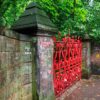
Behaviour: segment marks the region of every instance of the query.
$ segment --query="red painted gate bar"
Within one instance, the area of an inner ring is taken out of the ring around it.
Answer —
[[[81,54],[82,50],[82,44],[80,38],[79,40],[79,36],[76,40],[74,37],[72,38],[69,36],[62,38],[62,40],[61,41],[57,41],[55,37],[53,38],[55,46],[54,51],[53,66],[53,70],[54,86],[55,94],[56,96],[60,96],[67,88],[71,88],[70,87],[81,79],[81,72],[82,56]]]

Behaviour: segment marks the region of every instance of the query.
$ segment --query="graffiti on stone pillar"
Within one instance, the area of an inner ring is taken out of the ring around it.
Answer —
[[[38,89],[39,96],[40,100],[47,100],[47,98],[51,98],[50,97],[53,93],[53,77],[51,73],[53,66],[52,68],[53,54],[53,40],[49,37],[38,37],[37,40],[37,59],[38,57],[37,66],[38,64],[37,68],[37,72],[38,70],[37,75],[38,73],[37,78],[37,83],[39,88]]]

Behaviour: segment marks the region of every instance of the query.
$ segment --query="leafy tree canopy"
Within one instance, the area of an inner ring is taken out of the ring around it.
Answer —
[[[84,24],[85,28],[85,33],[86,31],[89,35],[91,39],[92,37],[92,41],[93,40],[96,42],[100,42],[100,1],[98,0],[91,0],[87,1],[89,0],[84,0],[85,6],[85,7],[87,10],[88,11],[87,16],[86,23]]]
[[[19,17],[24,10],[26,6],[30,3],[30,0],[0,0],[0,26],[5,26],[10,27]]]
[[[35,0],[36,1],[40,4],[47,13],[51,19],[57,26],[60,30],[61,30],[65,29],[66,25],[65,26],[66,21],[70,23],[68,23],[68,27],[71,28],[71,26],[69,24],[71,24],[70,21],[71,23],[70,19],[72,18],[80,22],[83,21],[87,20],[86,19],[86,14],[85,16],[86,12],[84,8],[81,7],[83,6],[81,0],[74,0],[77,2],[75,2],[72,0]],[[0,3],[0,10],[1,14],[0,12],[1,16],[0,14],[1,18],[0,23],[4,25],[5,26],[11,26],[15,20],[17,20],[20,15],[24,10],[27,5],[32,1],[34,0],[14,0],[15,1],[7,0],[1,0]]]
[[[85,9],[83,4],[81,0],[38,0],[38,1],[42,7],[47,13],[48,14],[49,14],[50,19],[54,22],[60,31],[64,34],[68,33],[68,29],[72,30],[71,31],[71,33],[76,33],[78,31],[82,31],[82,28],[85,28],[82,26],[83,24],[86,20],[87,10]],[[81,28],[80,26],[81,24]]]
[[[84,36],[85,33],[88,33],[92,39],[93,39],[97,41],[98,40],[99,42],[100,38],[100,1],[98,0],[12,0],[0,0],[0,24],[1,26],[5,26],[10,27],[19,17],[25,9],[27,5],[31,2],[35,1],[39,3],[49,16],[53,23],[58,27],[59,31],[61,31],[62,35],[66,34],[70,28],[71,32],[71,33],[76,34],[80,34],[78,35]]]

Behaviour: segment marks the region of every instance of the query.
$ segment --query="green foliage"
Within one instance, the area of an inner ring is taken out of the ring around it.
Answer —
[[[86,20],[86,18],[87,10],[83,8],[85,7],[83,5],[81,1],[82,0],[38,0],[38,2],[47,13],[52,21],[54,22],[52,23],[55,23],[59,30],[59,32],[60,30],[63,36],[64,34],[68,33],[69,28],[71,31],[71,33],[80,32],[78,31],[82,30],[83,26],[83,24]],[[82,26],[81,28],[79,27]]]
[[[80,35],[84,37],[84,34],[87,33],[89,34],[90,38],[94,39],[92,40],[100,41],[100,1],[98,0],[96,0],[94,1],[92,6],[89,5],[90,0],[12,0],[0,0],[0,26],[5,26],[10,27],[19,17],[25,9],[28,4],[33,1],[38,2],[40,5],[46,12],[52,21],[58,28],[59,30],[62,34],[62,35],[67,34],[70,28],[71,33]]]
[[[12,0],[14,1],[10,0],[1,0],[0,3],[0,26],[5,26],[10,27],[19,17],[24,10],[26,6],[30,3],[30,0]]]
[[[95,39],[100,40],[100,2],[95,2],[94,6],[91,11],[92,14],[93,12],[93,20],[89,23],[93,24],[90,26],[92,27],[92,31],[90,35],[94,37]],[[93,33],[94,33],[94,34],[93,35]]]
[[[90,0],[38,0],[39,3],[42,7],[47,13],[52,21],[55,23],[59,30],[59,32],[60,30],[63,36],[64,34],[68,33],[69,29],[71,30],[71,33],[74,33],[83,37],[84,37],[85,33],[88,34],[89,34],[90,38],[94,41],[99,42],[100,40],[100,1],[98,0],[94,0],[92,8],[89,4]]]
[[[81,1],[82,0],[35,0],[36,1],[38,2],[47,13],[52,21],[54,22],[52,23],[55,23],[58,28],[63,34],[68,33],[68,29],[69,29],[73,32],[76,31],[76,27],[78,29],[82,21],[83,23],[86,19],[86,10],[85,10]],[[4,26],[11,26],[18,18],[24,10],[27,5],[32,1],[34,0],[31,0],[16,0],[12,1],[4,0],[5,1],[1,1],[0,11],[1,13],[0,24]]]
[[[87,15],[87,19],[85,25],[86,29],[85,30],[89,35],[92,40],[96,42],[100,42],[100,1],[99,0],[95,0],[97,1],[94,1],[92,6],[91,7],[88,3],[84,3],[87,5],[85,6],[88,12]]]
[[[86,67],[82,67],[82,78],[84,78],[88,79],[89,78],[91,74],[91,70]]]

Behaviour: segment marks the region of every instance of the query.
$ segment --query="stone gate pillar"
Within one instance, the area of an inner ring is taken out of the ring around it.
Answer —
[[[32,69],[36,71],[35,73],[37,74],[35,74],[36,76],[37,92],[39,97],[39,100],[52,100],[54,99],[54,95],[53,80],[53,76],[52,72],[53,68],[52,70],[53,66],[53,52],[54,46],[53,41],[51,37],[52,36],[45,35],[44,36],[42,32],[40,37],[40,35],[38,35],[35,37],[33,37],[34,45],[33,43],[35,53],[34,55],[35,65],[35,69]],[[47,31],[46,35],[48,33]]]
[[[83,73],[82,73],[84,78],[89,78],[89,77],[91,73],[91,44],[90,39],[88,35],[89,34],[86,34],[84,39],[83,42],[83,46],[82,50],[83,48],[82,53],[82,61],[83,59],[82,63]]]
[[[53,64],[53,54],[54,44],[52,38],[53,35],[57,32],[57,28],[55,26],[50,20],[46,14],[41,8],[40,6],[35,3],[31,3],[26,9],[22,16],[19,19],[13,27],[14,30],[18,32],[20,32],[24,34],[31,34],[33,43],[32,42],[33,52],[33,67],[32,71],[33,89],[32,88],[33,96],[33,100],[54,100],[54,93],[53,76],[52,72]]]

